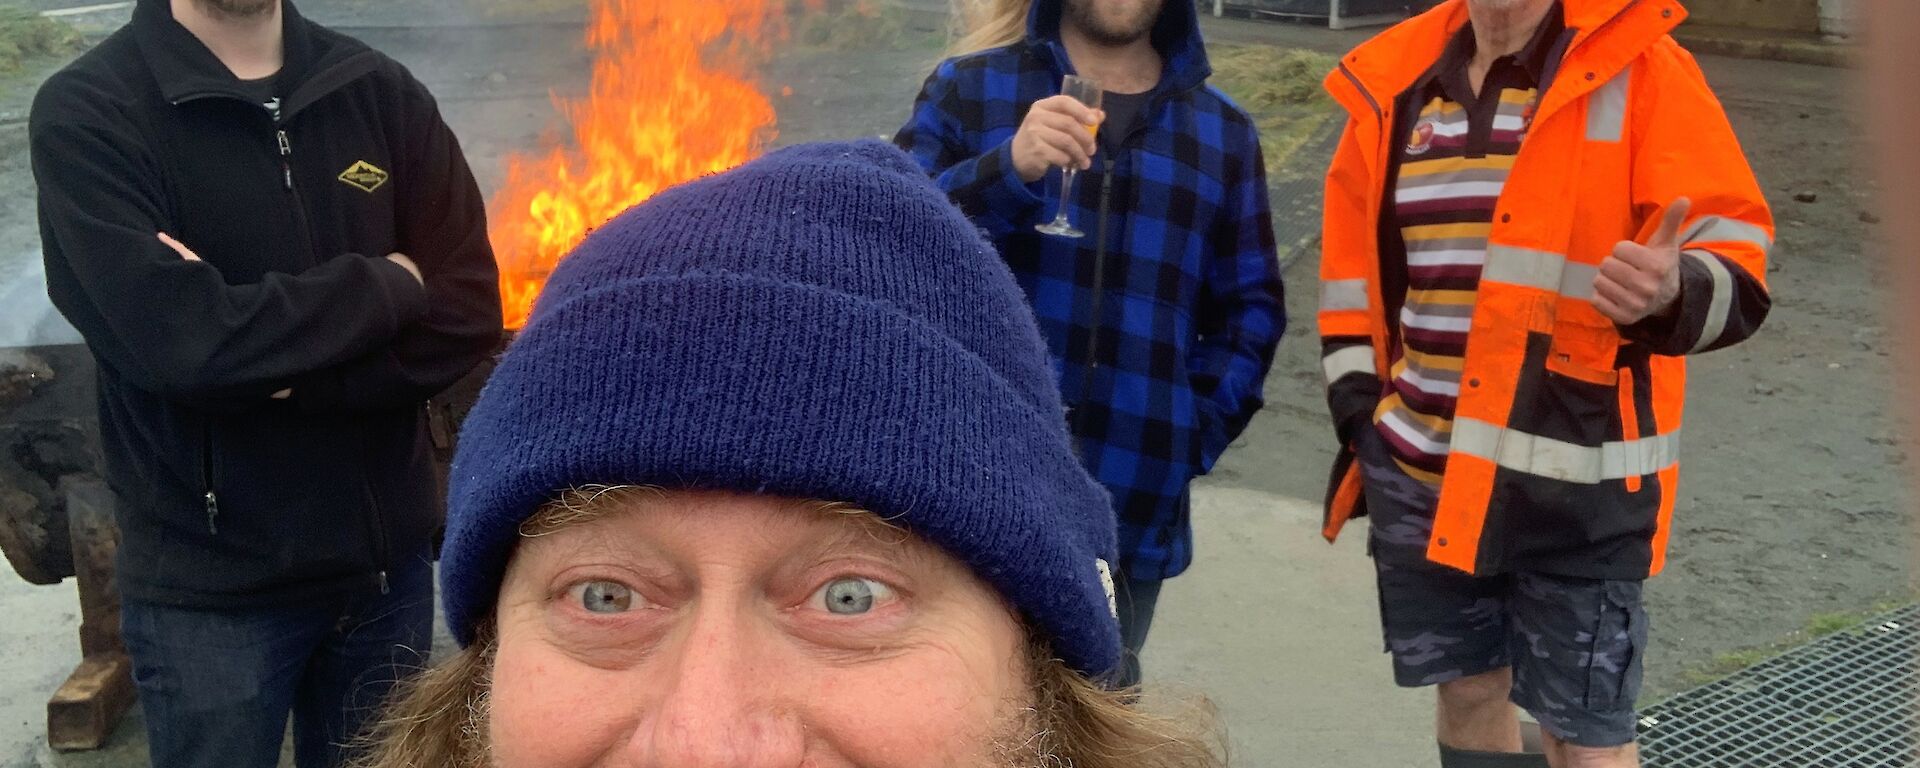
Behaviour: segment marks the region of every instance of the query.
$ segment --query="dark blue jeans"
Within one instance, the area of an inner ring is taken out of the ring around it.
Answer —
[[[272,768],[278,764],[289,714],[293,719],[295,761],[298,768],[335,768],[350,756],[345,745],[371,721],[395,682],[426,666],[432,637],[433,594],[431,566],[425,557],[411,557],[390,574],[388,594],[371,585],[320,603],[231,610],[193,609],[128,601],[123,605],[123,633],[133,661],[135,682],[144,711],[153,768]]]
[[[1123,644],[1123,662],[1116,683],[1121,687],[1131,687],[1142,683],[1142,669],[1139,656],[1143,649],[1152,623],[1163,581],[1156,579],[1134,579],[1130,573],[1122,571],[1116,579],[1116,603]]]

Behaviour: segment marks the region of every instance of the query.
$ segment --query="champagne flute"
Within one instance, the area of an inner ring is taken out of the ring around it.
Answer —
[[[1064,166],[1062,173],[1061,197],[1056,218],[1035,228],[1041,233],[1072,238],[1082,238],[1086,234],[1074,227],[1069,217],[1073,186],[1078,169]],[[1069,96],[1092,109],[1100,110],[1104,90],[1094,81],[1068,74],[1063,80],[1062,94]],[[1089,127],[1089,131],[1097,136],[1098,124]]]

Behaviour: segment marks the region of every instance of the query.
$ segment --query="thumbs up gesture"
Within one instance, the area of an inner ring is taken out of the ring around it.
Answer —
[[[1669,310],[1678,298],[1681,286],[1679,233],[1690,212],[1690,200],[1682,196],[1667,207],[1659,226],[1645,244],[1622,240],[1614,246],[1612,255],[1603,261],[1594,282],[1594,306],[1619,326],[1628,326]]]

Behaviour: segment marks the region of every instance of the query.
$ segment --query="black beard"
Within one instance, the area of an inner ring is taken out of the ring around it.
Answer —
[[[1066,0],[1064,4],[1066,20],[1097,44],[1108,47],[1123,47],[1134,43],[1151,33],[1162,9],[1161,4],[1155,3],[1150,14],[1142,14],[1145,18],[1134,28],[1116,28],[1109,26],[1099,18],[1096,9],[1102,0]],[[1184,2],[1191,0],[1176,0]]]
[[[194,4],[210,15],[219,18],[231,20],[242,20],[255,18],[271,12],[278,7],[279,0],[194,0]]]

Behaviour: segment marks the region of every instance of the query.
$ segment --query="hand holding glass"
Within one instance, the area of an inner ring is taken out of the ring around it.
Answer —
[[[1064,166],[1058,212],[1054,220],[1037,226],[1038,231],[1047,234],[1073,238],[1084,237],[1084,233],[1074,227],[1069,217],[1073,186],[1078,169]],[[1062,94],[1073,98],[1091,109],[1100,110],[1104,90],[1093,81],[1068,74],[1063,80]],[[1097,135],[1098,124],[1087,127],[1089,132]]]

